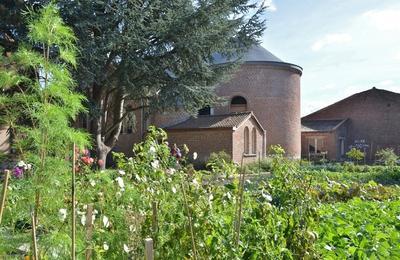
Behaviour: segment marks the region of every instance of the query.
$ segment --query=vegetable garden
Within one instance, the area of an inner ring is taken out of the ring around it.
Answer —
[[[82,102],[86,99],[74,91],[74,83],[68,69],[76,65],[74,36],[57,15],[57,9],[51,4],[31,19],[30,38],[33,43],[43,45],[45,52],[41,55],[26,47],[22,48],[11,57],[3,57],[0,85],[3,91],[0,97],[1,121],[16,130],[13,142],[19,156],[7,164],[12,174],[2,173],[3,188],[0,221],[0,256],[9,259],[19,259],[24,256],[46,259],[140,259],[144,257],[160,259],[380,259],[400,259],[400,166],[384,166],[326,165],[318,167],[285,158],[283,148],[273,146],[268,160],[270,175],[255,181],[245,178],[253,168],[234,165],[229,159],[216,156],[209,163],[206,170],[195,170],[190,162],[196,157],[194,152],[185,147],[181,159],[172,154],[164,130],[150,127],[145,140],[133,147],[133,157],[115,153],[116,169],[98,170],[105,163],[90,156],[88,135],[70,126],[70,121],[84,110]],[[51,48],[57,48],[60,55],[56,59],[49,54]],[[232,181],[222,182],[214,181],[215,177],[221,175]],[[40,71],[32,77],[22,76],[25,71]],[[21,88],[22,92],[13,92],[12,88]],[[24,123],[15,119],[25,117]]]

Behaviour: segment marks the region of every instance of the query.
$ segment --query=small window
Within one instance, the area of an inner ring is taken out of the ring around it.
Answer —
[[[253,154],[257,154],[257,131],[255,127],[253,127],[252,132],[252,152]]]
[[[249,154],[250,151],[249,146],[250,145],[249,142],[249,128],[247,127],[245,127],[244,132],[244,152],[245,154]]]
[[[232,98],[230,108],[231,112],[243,112],[247,111],[247,102],[245,98],[241,96],[236,96]]]
[[[209,106],[207,106],[199,110],[198,111],[198,115],[201,116],[211,115],[211,107]]]
[[[134,129],[136,122],[136,117],[134,112],[129,112],[127,116],[124,119],[122,123],[121,132],[121,134],[131,134],[136,130]]]

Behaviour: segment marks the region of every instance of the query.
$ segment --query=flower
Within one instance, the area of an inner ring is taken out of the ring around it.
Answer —
[[[150,153],[154,154],[156,152],[156,148],[153,146],[151,146],[149,150]]]
[[[32,164],[27,164],[26,167],[26,169],[30,171],[32,168]]]
[[[151,162],[151,167],[152,165],[153,169],[158,169],[159,167],[159,161],[157,160],[155,160]]]
[[[194,152],[193,155],[193,160],[196,160],[198,156],[197,152]]]
[[[14,177],[18,178],[19,179],[23,177],[23,169],[19,167],[14,167],[13,171]]]
[[[29,243],[26,243],[22,244],[22,245],[18,247],[18,251],[19,250],[25,253],[28,253],[30,248],[30,244]]]
[[[267,194],[262,193],[262,196],[269,202],[273,201],[272,200],[272,196],[271,196]]]
[[[172,187],[172,192],[174,193],[178,192],[177,191],[175,187]]]
[[[124,170],[118,170],[118,173],[121,175],[125,175],[126,174]]]
[[[124,189],[125,185],[124,187],[124,182],[122,178],[121,177],[117,177],[116,180],[118,184],[121,189]]]
[[[177,171],[173,168],[168,168],[166,171],[166,172],[168,175],[172,175]]]
[[[63,209],[59,209],[58,216],[61,222],[64,222],[67,216],[67,209],[61,208]]]
[[[91,186],[94,187],[96,183],[93,179],[89,179],[91,180],[89,181]]]
[[[108,217],[104,215],[103,218],[103,225],[106,229],[107,228],[111,225],[110,224]]]
[[[125,244],[123,246],[123,250],[127,253],[131,252],[130,251],[129,247]]]
[[[109,247],[107,243],[105,241],[103,244],[103,249],[106,251],[110,250],[109,249]]]
[[[85,226],[86,222],[86,217],[87,216],[83,215],[81,216],[81,220],[80,220],[82,225]]]
[[[22,168],[26,167],[26,165],[24,161],[19,161],[16,166]]]

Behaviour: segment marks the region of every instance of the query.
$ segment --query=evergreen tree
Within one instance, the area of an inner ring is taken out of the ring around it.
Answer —
[[[104,159],[117,142],[124,118],[133,110],[145,107],[148,113],[179,108],[191,112],[215,102],[214,87],[236,67],[237,63],[221,64],[213,64],[213,54],[219,53],[229,57],[238,57],[253,44],[257,43],[257,39],[261,36],[266,25],[262,17],[264,8],[260,7],[252,0],[144,0],[83,0],[77,1],[59,0],[58,5],[65,22],[72,27],[78,39],[80,55],[76,77],[80,87],[88,97],[91,121],[91,132],[96,142],[99,159]],[[129,110],[124,108],[126,100],[132,100],[137,105]]]

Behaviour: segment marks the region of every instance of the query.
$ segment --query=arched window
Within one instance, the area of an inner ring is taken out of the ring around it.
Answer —
[[[252,132],[252,152],[253,154],[257,154],[257,131],[255,127],[253,127]]]
[[[198,111],[198,115],[201,116],[207,115],[211,115],[211,107],[209,106],[207,106],[199,110]]]
[[[249,138],[249,128],[247,127],[245,127],[244,132],[244,152],[245,154],[249,154],[250,151],[249,146],[250,146],[249,141],[250,141]]]
[[[247,111],[247,102],[245,98],[241,96],[234,96],[231,101],[230,108],[231,112],[243,112]]]

